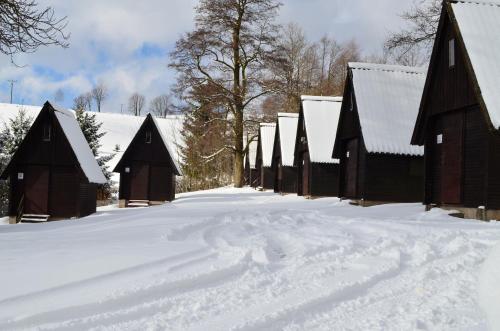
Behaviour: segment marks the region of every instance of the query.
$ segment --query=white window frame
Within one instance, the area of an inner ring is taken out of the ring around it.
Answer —
[[[441,133],[442,134],[438,134],[436,137],[436,144],[438,144],[439,145],[443,143],[443,134]]]

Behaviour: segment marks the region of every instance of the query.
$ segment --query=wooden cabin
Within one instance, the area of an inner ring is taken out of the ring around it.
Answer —
[[[30,129],[1,175],[0,179],[9,180],[10,189],[9,210],[9,223],[28,222],[40,222],[86,216],[96,212],[96,197],[97,185],[107,182],[82,132],[73,112],[57,107],[47,101],[36,118]]]
[[[120,174],[119,203],[120,207],[136,207],[162,204],[175,199],[176,177],[182,174],[181,170],[171,151],[168,140],[165,135],[161,130],[155,118],[150,114],[148,114],[118,163],[113,171]]]
[[[272,167],[275,175],[274,184],[274,191],[277,193],[297,193],[297,167],[294,166],[294,151],[297,132],[298,120],[299,115],[294,113],[278,113],[274,143],[272,161]]]
[[[297,168],[297,189],[298,195],[309,197],[317,197],[338,196],[338,174],[339,160],[332,157],[332,152],[336,134],[336,128],[338,123],[342,101],[342,97],[302,96],[297,131],[294,153],[294,164]]]
[[[420,202],[423,198],[423,148],[410,145],[412,131],[417,115],[425,78],[425,70],[421,68],[361,63],[349,63],[343,101],[333,156],[340,159],[339,196],[364,206],[390,202]]]
[[[425,147],[425,203],[428,207],[437,206],[447,209],[458,210],[466,217],[487,220],[500,218],[500,95],[499,91],[500,81],[500,46],[498,39],[500,32],[500,1],[481,2],[480,1],[444,1],[444,3],[419,112],[412,139],[413,144]]]
[[[257,172],[256,165],[256,160],[257,148],[258,144],[257,140],[255,140],[250,142],[248,146],[248,150],[245,156],[245,184],[252,187],[256,188],[260,185],[259,176]]]
[[[260,176],[258,187],[267,190],[274,190],[274,180],[275,176],[272,167],[272,156],[273,150],[276,125],[275,123],[260,123],[259,132],[259,136],[256,157],[256,168],[259,178]]]

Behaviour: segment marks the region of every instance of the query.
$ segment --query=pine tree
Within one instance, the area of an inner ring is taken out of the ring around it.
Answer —
[[[4,123],[4,127],[0,130],[0,173],[1,173],[23,140],[30,128],[33,120],[32,117],[28,116],[25,110],[21,109],[15,118],[8,121],[8,123]],[[8,211],[9,187],[8,181],[0,181],[0,216],[5,216]]]
[[[98,163],[102,170],[107,182],[98,186],[98,200],[105,200],[111,198],[112,188],[111,173],[107,164],[114,156],[116,154],[103,155],[99,155],[99,148],[101,147],[100,140],[106,133],[101,131],[102,123],[98,122],[95,114],[91,114],[79,108],[76,112],[76,118],[89,145]]]
[[[221,116],[216,111],[207,107],[200,107],[194,110],[186,111],[186,115],[182,132],[185,144],[181,149],[182,157],[183,177],[181,190],[190,191],[209,189],[231,184],[231,179],[232,154],[224,146],[230,142],[225,132],[229,130],[225,127],[227,124],[213,119]]]

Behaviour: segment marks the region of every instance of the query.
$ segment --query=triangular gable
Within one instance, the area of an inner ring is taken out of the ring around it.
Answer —
[[[388,65],[361,63],[349,63],[348,69],[352,80],[352,86],[356,101],[356,106],[362,134],[366,149],[368,153],[382,153],[404,155],[422,156],[424,151],[422,147],[410,145],[411,136],[418,113],[425,81],[425,69],[412,67]]]
[[[444,4],[436,37],[419,112],[412,138],[412,144],[423,145],[427,123],[426,102],[431,92],[430,89],[435,72],[440,51],[439,46],[445,27],[445,22],[448,22],[455,33],[458,46],[462,51],[467,72],[472,82],[475,94],[490,129],[500,129],[500,95],[497,90],[500,83],[500,66],[498,62],[500,55],[500,1],[496,0],[453,1],[447,0]]]
[[[121,168],[123,167],[123,163],[131,152],[131,149],[138,140],[141,139],[144,128],[150,123],[157,132],[157,133],[161,138],[162,144],[167,152],[172,166],[176,175],[182,176],[182,171],[177,161],[172,157],[176,154],[173,154],[170,148],[167,140],[164,134],[161,130],[155,118],[149,113],[134,136],[134,137],[126,149],[121,158],[118,162],[113,172],[120,172]]]
[[[41,117],[45,112],[52,111],[68,142],[71,149],[84,174],[90,183],[103,184],[107,181],[103,174],[101,169],[96,160],[75,117],[74,113],[70,111],[54,105],[47,101],[38,115],[22,143],[11,159],[0,178],[6,179],[13,164],[15,163],[25,146],[27,139],[32,131],[38,124]]]
[[[342,97],[301,96],[301,121],[303,121],[307,138],[307,142],[309,153],[310,161],[314,163],[323,163],[338,164],[339,160],[332,157],[332,152],[336,137],[342,102]]]

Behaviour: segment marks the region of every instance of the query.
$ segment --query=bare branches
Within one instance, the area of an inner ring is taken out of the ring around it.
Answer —
[[[40,46],[57,45],[65,48],[69,46],[68,41],[69,35],[64,32],[67,25],[67,17],[57,18],[52,7],[40,8],[35,0],[0,0],[0,53],[13,57],[16,53],[31,53],[36,51]]]
[[[108,96],[108,90],[106,86],[102,83],[100,83],[92,89],[90,93],[91,96],[95,102],[97,107],[98,112],[101,112],[101,107],[103,102]]]
[[[150,103],[150,108],[151,113],[155,114],[156,116],[165,117],[170,114],[173,113],[173,106],[171,102],[170,97],[169,95],[164,94],[154,98]]]
[[[410,28],[391,34],[385,43],[385,48],[392,56],[396,62],[403,64],[408,61],[415,62],[415,56],[421,55],[423,62],[428,60],[438,26],[442,4],[442,0],[420,0],[411,10],[402,14],[402,18],[410,24]]]
[[[135,93],[130,96],[128,103],[128,108],[130,113],[136,116],[140,116],[145,104],[146,100],[144,96],[138,93]]]

